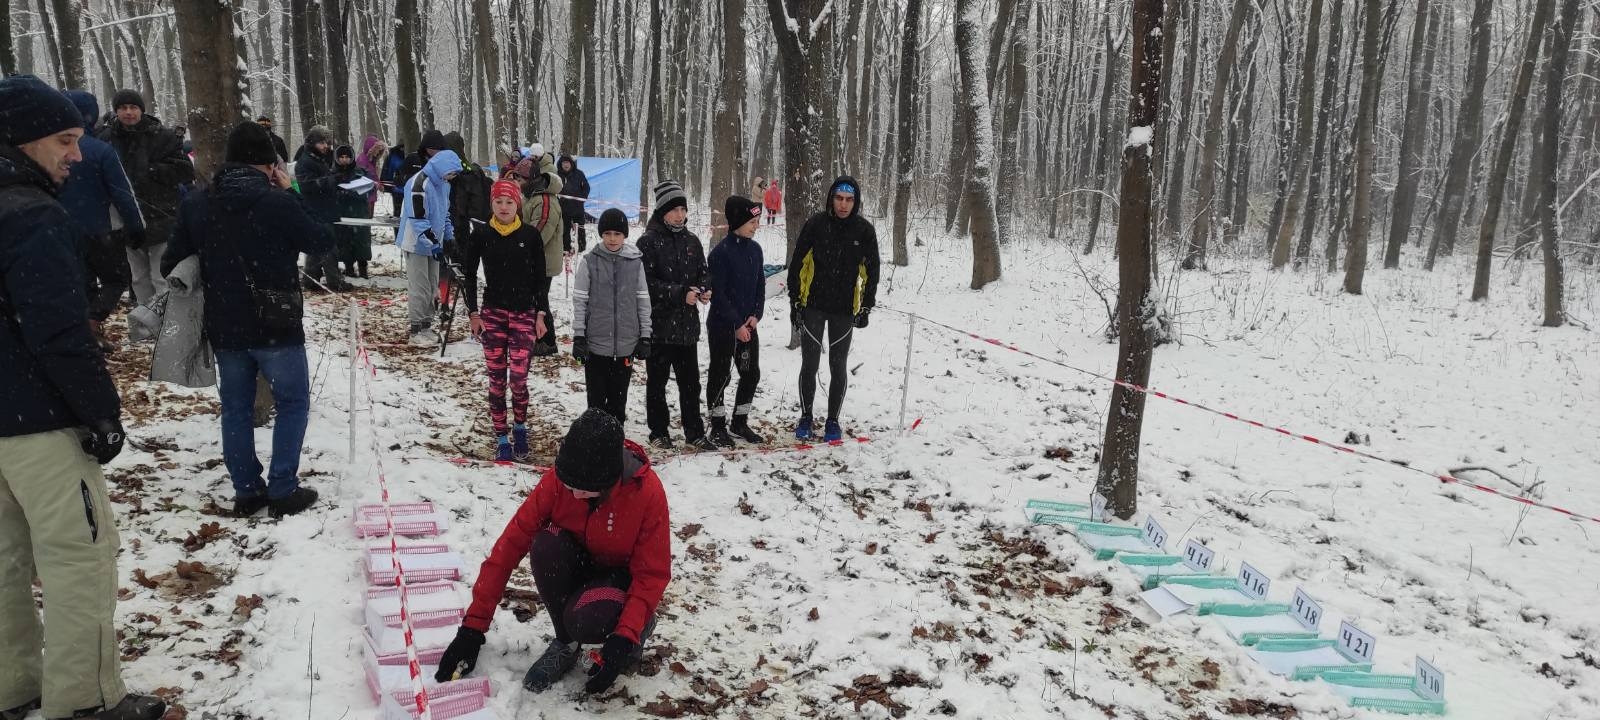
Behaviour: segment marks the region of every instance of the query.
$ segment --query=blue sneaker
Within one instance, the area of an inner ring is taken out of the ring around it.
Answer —
[[[837,420],[829,419],[825,424],[824,441],[830,443],[839,442],[842,438],[842,430]]]
[[[509,462],[513,460],[513,450],[510,438],[507,436],[500,436],[497,441],[496,462]]]
[[[526,461],[530,455],[530,451],[528,443],[528,433],[525,424],[519,423],[513,426],[512,435],[512,455],[515,460],[519,462]]]
[[[803,416],[799,421],[795,429],[794,434],[797,440],[805,441],[813,439],[813,419],[809,416]]]

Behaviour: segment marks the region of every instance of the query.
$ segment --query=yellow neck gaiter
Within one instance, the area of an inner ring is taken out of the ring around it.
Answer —
[[[509,224],[503,224],[495,217],[491,217],[489,224],[494,229],[503,236],[508,236],[514,232],[522,226],[521,219],[515,216]]]

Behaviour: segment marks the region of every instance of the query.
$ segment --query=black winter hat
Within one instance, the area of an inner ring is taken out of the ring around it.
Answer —
[[[624,435],[621,425],[615,417],[603,410],[592,408],[587,410],[574,421],[562,442],[554,464],[557,479],[568,487],[589,492],[604,492],[617,483],[623,470]]]
[[[271,132],[260,124],[248,121],[241,121],[229,132],[224,157],[226,162],[254,165],[275,165],[280,159],[271,141]]]
[[[598,232],[603,234],[609,231],[621,232],[625,237],[629,232],[627,215],[621,210],[616,208],[609,208],[602,213],[598,221]]]
[[[348,145],[340,145],[335,151],[335,158],[346,157],[354,158],[355,154],[353,148]]]
[[[725,201],[724,213],[728,221],[729,233],[751,222],[759,220],[762,212],[762,206],[755,201],[740,195],[732,195]]]
[[[660,218],[676,207],[682,207],[687,208],[687,197],[681,185],[674,181],[663,181],[653,188],[655,199],[655,206],[652,213],[652,218]]]
[[[123,89],[118,91],[114,94],[111,109],[115,110],[127,105],[132,105],[136,106],[143,112],[148,111],[145,102],[141,94],[136,91],[129,89]]]
[[[419,152],[425,153],[429,150],[440,151],[448,149],[447,142],[444,134],[436,129],[426,131],[421,139],[419,147]]]
[[[83,116],[75,105],[64,94],[32,75],[19,75],[0,79],[0,143],[16,146],[35,141],[69,129],[83,127]]]

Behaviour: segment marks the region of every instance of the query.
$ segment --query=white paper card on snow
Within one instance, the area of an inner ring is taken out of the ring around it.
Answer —
[[[1353,662],[1362,662],[1371,663],[1375,652],[1375,637],[1346,621],[1342,621],[1337,639],[1339,649]]]
[[[1214,557],[1214,552],[1193,538],[1186,541],[1183,553],[1184,563],[1193,570],[1200,572],[1206,572],[1210,570]]]
[[[1322,607],[1301,588],[1297,588],[1291,604],[1291,612],[1305,629],[1315,632],[1319,630],[1322,613]]]
[[[1438,669],[1419,655],[1415,659],[1415,692],[1426,699],[1440,701],[1444,701],[1444,676]]]
[[[1247,563],[1241,563],[1238,579],[1240,591],[1255,600],[1265,600],[1272,580]]]
[[[1155,519],[1153,515],[1148,515],[1143,526],[1143,537],[1149,544],[1165,552],[1165,543],[1168,538],[1168,534]]]

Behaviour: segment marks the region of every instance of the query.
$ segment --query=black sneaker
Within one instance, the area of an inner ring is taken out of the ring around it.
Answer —
[[[654,436],[650,437],[648,443],[650,447],[660,450],[675,450],[675,445],[669,435],[662,435],[660,436]]]
[[[735,447],[734,439],[729,435],[725,419],[720,417],[711,419],[712,429],[707,439],[710,444],[716,448],[727,449],[731,449]]]
[[[237,518],[245,518],[253,516],[269,506],[269,499],[263,495],[252,497],[239,497],[234,500],[233,509],[233,515]]]
[[[730,430],[733,436],[750,443],[760,445],[768,443],[766,438],[756,433],[749,425],[747,416],[736,415],[731,425]]]
[[[286,496],[269,502],[269,516],[275,519],[288,515],[295,515],[312,506],[318,498],[318,493],[313,488],[299,487]]]
[[[575,666],[580,656],[580,645],[574,642],[569,643],[553,639],[541,655],[528,669],[523,680],[523,687],[531,692],[540,693],[550,688]]]
[[[92,718],[96,720],[159,720],[164,716],[166,709],[166,702],[159,697],[127,694],[116,706],[101,709],[75,712],[72,718]]]
[[[542,357],[556,355],[558,350],[552,345],[540,344],[535,344],[531,351],[531,356]]]
[[[0,720],[21,720],[27,716],[31,711],[41,708],[41,698],[34,698],[34,699],[21,705],[11,708],[0,710]]]
[[[691,449],[704,452],[715,452],[719,450],[709,437],[703,435],[692,439],[686,438],[686,446]]]

